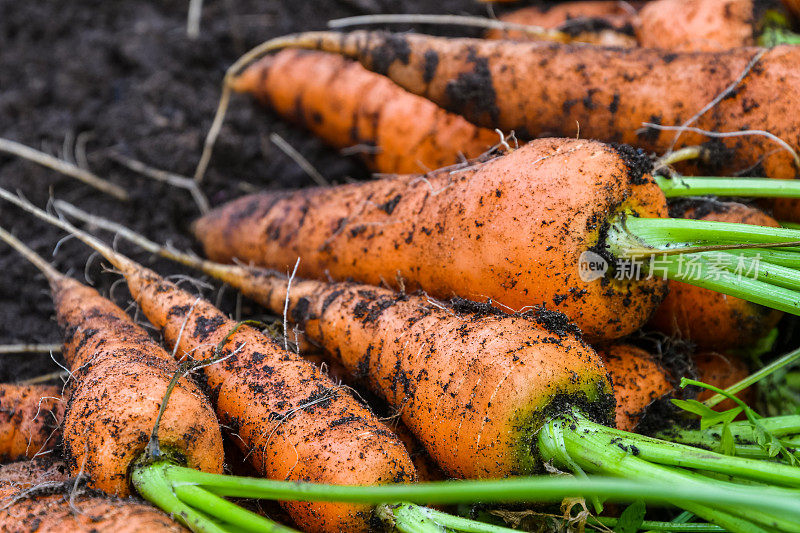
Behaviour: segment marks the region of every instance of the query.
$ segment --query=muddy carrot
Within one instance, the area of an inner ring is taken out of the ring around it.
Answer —
[[[248,325],[237,324],[208,302],[185,291],[87,235],[75,234],[96,248],[124,275],[132,294],[152,324],[163,331],[167,344],[173,348],[178,358],[208,359],[218,351],[224,356],[219,362],[202,369],[220,420],[260,474],[271,479],[308,480],[338,484],[368,484],[415,481],[416,476],[412,462],[398,438],[344,387],[337,385],[314,365]],[[297,502],[285,502],[285,507],[300,528],[315,531],[369,531],[374,506]],[[2,196],[60,227],[77,232],[73,227],[2,191]]]
[[[0,384],[0,461],[4,462],[30,458],[49,451],[60,442],[61,434],[60,427],[64,412],[65,404],[61,398],[61,388],[56,386]]]
[[[358,152],[372,170],[383,173],[399,173],[422,172],[447,166],[480,156],[500,140],[497,133],[473,125],[461,117],[448,113],[424,98],[408,93],[384,77],[370,72],[357,63],[333,54],[287,50],[276,55],[264,58],[247,69],[232,81],[232,87],[236,92],[249,93],[284,118],[306,127],[328,144],[339,149],[350,148]]]
[[[63,427],[64,453],[71,475],[87,475],[91,487],[113,495],[127,496],[131,493],[130,476],[131,465],[147,452],[167,387],[178,369],[171,357],[119,308],[94,290],[60,273],[9,233],[0,227],[0,238],[21,254],[43,273],[49,282],[64,343],[63,355],[70,370],[71,380],[66,392],[68,399]],[[157,433],[158,447],[166,453],[178,453],[189,467],[221,473],[223,461],[222,441],[216,418],[207,400],[196,385],[184,377],[175,386],[159,424]]]

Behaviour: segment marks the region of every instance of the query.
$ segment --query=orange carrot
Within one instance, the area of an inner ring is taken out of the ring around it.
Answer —
[[[693,359],[698,371],[698,380],[710,384],[718,388],[725,389],[747,377],[750,373],[748,367],[740,357],[714,352],[702,352],[694,355]],[[749,387],[735,395],[750,405],[755,399],[755,389]],[[715,407],[719,411],[733,408],[738,404],[727,398]],[[704,390],[698,394],[698,400],[703,401],[714,395],[714,391]]]
[[[523,8],[500,17],[503,21],[558,29],[572,35],[574,42],[587,42],[609,46],[638,46],[690,52],[722,50],[745,46],[756,46],[773,17],[786,15],[776,0],[655,0],[647,3],[638,3],[636,7],[613,1],[582,1],[568,2],[549,8],[534,6]],[[494,30],[486,34],[488,38],[509,38],[517,40],[533,40],[532,35],[513,30],[505,32]]]
[[[650,320],[650,326],[671,336],[676,336],[694,343],[700,348],[706,350],[720,350],[751,346],[778,324],[783,313],[742,299],[676,281],[670,281],[668,294]],[[669,207],[671,216],[677,217],[775,227],[781,226],[776,220],[759,210],[739,203],[710,200],[677,201]]]
[[[631,345],[622,343],[614,344],[597,348],[598,353],[602,359],[611,377],[616,401],[616,428],[628,431],[634,430],[649,405],[675,390],[670,382],[670,375],[656,359],[646,351]]]
[[[9,233],[0,228],[0,237],[36,266],[47,277],[54,300],[58,322],[63,334],[65,360],[71,371],[71,380],[67,392],[69,397],[63,427],[64,455],[72,475],[85,474],[89,479],[89,486],[116,495],[127,496],[131,490],[129,475],[132,463],[140,458],[148,445],[168,386],[178,367],[171,357],[119,308],[94,290],[60,273]],[[193,382],[184,377],[173,390],[158,427],[157,437],[160,447],[180,453],[188,466],[215,473],[221,472],[223,461],[222,441],[215,416],[207,400]]]
[[[25,458],[30,458],[50,450],[60,441],[61,435],[60,426],[63,419],[65,404],[61,398],[61,388],[56,386],[0,384],[0,462],[15,461]]]
[[[63,463],[38,460],[0,466],[0,530],[9,532],[54,533],[67,531],[78,533],[94,533],[100,531],[120,533],[172,532],[187,531],[156,508],[136,500],[105,497],[87,492],[67,476],[68,468]]]
[[[446,112],[424,98],[408,93],[387,79],[366,70],[359,64],[332,54],[288,50],[267,58],[251,66],[232,81],[233,91],[251,94],[282,117],[306,127],[328,144],[336,148],[358,147],[364,161],[374,171],[386,173],[422,172],[458,163],[464,158],[474,159],[499,141],[498,133],[474,126],[461,117]]]
[[[365,67],[386,75],[411,92],[421,95],[479,125],[514,132],[525,139],[545,134],[573,137],[579,122],[582,137],[633,144],[660,154],[671,149],[702,144],[710,137],[693,129],[679,134],[666,128],[680,127],[689,120],[691,128],[719,133],[731,154],[708,171],[729,174],[761,164],[764,174],[773,178],[800,177],[800,139],[794,119],[796,103],[800,98],[800,46],[779,46],[771,49],[737,48],[721,52],[685,53],[643,48],[628,50],[554,44],[445,38],[422,35],[356,31],[350,33],[312,32],[284,38],[263,47],[288,46],[336,52],[359,60]],[[777,216],[800,221],[797,201],[790,201]],[[426,58],[438,58],[434,74],[426,73]]]
[[[506,309],[523,310],[542,305],[566,313],[590,338],[618,338],[639,328],[659,303],[666,285],[662,279],[583,282],[577,275],[581,253],[603,247],[603,232],[617,212],[634,212],[643,217],[659,217],[667,214],[663,194],[646,173],[650,163],[631,150],[583,140],[539,139],[503,157],[459,171],[434,173],[426,176],[402,176],[329,188],[260,194],[244,197],[207,214],[193,228],[209,259],[226,262],[237,259],[282,270],[291,267],[300,256],[299,276],[341,279],[351,278],[374,285],[385,283],[410,290],[421,288],[435,296],[449,298],[456,294],[479,302],[490,298]]]
[[[246,325],[237,324],[208,302],[185,291],[91,237],[3,191],[3,197],[60,227],[67,229],[99,251],[124,275],[131,293],[150,322],[163,332],[166,343],[174,349],[178,358],[209,359],[220,349],[223,358],[216,363],[204,366],[202,370],[220,421],[260,474],[267,478],[310,481],[334,484],[371,484],[414,481],[416,476],[412,462],[398,438],[344,387],[336,385],[312,363],[283,348],[273,339]],[[375,506],[318,502],[284,502],[284,506],[301,529],[313,531],[368,531]]]

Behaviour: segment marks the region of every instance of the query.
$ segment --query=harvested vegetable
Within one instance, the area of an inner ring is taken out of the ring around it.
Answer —
[[[424,98],[408,93],[384,77],[370,72],[357,63],[333,54],[287,50],[276,55],[263,58],[232,80],[233,91],[251,94],[284,118],[306,127],[328,144],[339,149],[354,148],[372,170],[384,173],[400,173],[423,172],[477,157],[499,141],[498,134],[490,130],[476,127],[461,117],[446,112]]]
[[[60,441],[61,435],[60,426],[64,414],[65,404],[61,398],[61,388],[56,386],[32,385],[18,385],[5,383],[0,385],[0,462],[16,461],[25,458],[30,458],[49,451]]]
[[[737,255],[717,250],[691,259],[700,266],[700,273],[686,271],[681,255],[662,255],[661,250],[684,253],[697,244],[705,246],[798,241],[800,233],[792,230],[666,218],[666,199],[649,175],[650,161],[629,147],[617,147],[586,140],[538,139],[505,156],[460,170],[391,177],[369,182],[287,192],[268,192],[246,196],[214,210],[194,223],[194,232],[210,259],[222,262],[238,260],[286,271],[301,257],[297,272],[304,277],[346,279],[413,290],[421,289],[438,298],[458,296],[482,303],[489,299],[505,310],[524,311],[539,305],[563,312],[592,340],[621,338],[642,326],[665,295],[667,278],[681,280],[786,311],[800,312],[800,294],[787,285],[775,286],[769,277],[743,281],[733,273]],[[733,266],[718,276],[708,276],[709,253]]]
[[[166,409],[160,412],[161,404],[178,367],[171,357],[119,308],[94,290],[60,273],[4,229],[0,228],[0,237],[41,271],[49,282],[56,309],[56,314],[64,339],[64,358],[71,371],[72,380],[66,394],[69,398],[63,426],[64,454],[71,475],[87,475],[89,486],[113,495],[126,496],[131,493],[130,472],[133,463],[152,451],[151,434],[156,426],[157,450],[179,454],[189,467],[221,473],[223,462],[222,440],[216,418],[207,400],[194,383],[185,377],[178,381],[171,393]]]
[[[576,121],[583,137],[633,144],[657,153],[704,143],[711,135],[730,150],[709,169],[718,174],[730,174],[760,165],[767,178],[792,178],[800,175],[800,141],[793,119],[796,100],[800,99],[800,72],[794,66],[800,62],[800,47],[780,46],[770,49],[738,48],[720,52],[687,53],[650,49],[623,50],[597,47],[448,38],[380,32],[355,31],[350,33],[312,32],[279,38],[262,45],[245,56],[247,60],[282,46],[332,51],[359,60],[365,67],[385,75],[409,91],[421,95],[479,125],[512,132],[525,139],[545,134],[574,137]],[[797,202],[781,203],[777,217],[800,221],[800,214],[794,212]],[[436,72],[425,75],[425,58],[438,58]],[[610,71],[608,65],[618,65],[618,70]]]
[[[429,299],[393,293],[389,290],[347,283],[336,284],[290,279],[251,267],[218,265],[155,246],[147,248],[212,272],[273,309],[281,308],[305,330],[307,336],[333,353],[352,372],[358,371],[393,405],[442,466],[461,475],[496,476],[509,467],[514,474],[541,469],[540,461],[552,459],[582,475],[584,471],[625,476],[666,476],[678,483],[706,483],[694,478],[677,479],[683,474],[648,463],[677,464],[667,457],[675,453],[701,469],[735,469],[746,478],[778,480],[783,474],[777,472],[759,473],[760,468],[775,469],[771,462],[757,465],[726,458],[737,465],[724,465],[705,454],[702,459],[690,448],[677,449],[669,444],[593,424],[587,416],[609,416],[608,383],[596,355],[579,339],[561,315],[541,310],[529,317],[488,313],[463,302],[458,314]],[[597,375],[595,399],[589,392],[536,394],[535,390],[551,388],[553,371],[561,373],[566,361],[573,377],[560,385],[562,391]],[[752,527],[724,511],[710,511],[689,501],[679,505],[737,531]],[[488,453],[504,460],[493,465],[484,460]],[[516,451],[497,456],[498,444]],[[514,433],[521,442],[508,444],[508,433]],[[525,389],[535,392],[532,396],[519,396]],[[757,519],[777,524],[762,514]],[[459,438],[463,432],[477,439]],[[506,425],[509,414],[516,422]],[[506,427],[496,435],[495,426]],[[439,431],[425,429],[435,424]],[[623,464],[635,456],[634,464]],[[638,455],[629,454],[634,445]],[[89,242],[93,238],[78,234]],[[497,372],[498,365],[508,370]]]
[[[271,479],[308,480],[338,484],[368,484],[415,481],[414,465],[398,438],[344,387],[336,385],[312,363],[291,352],[250,326],[235,323],[208,302],[183,290],[89,236],[75,233],[98,250],[124,275],[132,294],[151,323],[163,332],[167,344],[174,349],[177,358],[210,359],[218,353],[224,357],[216,363],[202,367],[221,424],[230,429],[234,440],[260,474]],[[315,531],[368,531],[374,506],[297,502],[287,502],[283,504],[300,528]],[[0,189],[0,196],[35,212],[33,206]],[[52,223],[76,231],[59,220],[42,212],[35,213]]]
[[[695,353],[692,357],[698,372],[698,380],[713,385],[721,389],[725,389],[737,383],[747,377],[750,373],[746,364],[741,358],[734,355],[728,355],[717,352],[705,352]],[[754,403],[755,391],[751,386],[735,395],[748,404]],[[722,411],[733,408],[737,405],[729,398],[717,404],[717,409]],[[709,390],[702,390],[697,397],[701,402],[713,397],[714,393]]]

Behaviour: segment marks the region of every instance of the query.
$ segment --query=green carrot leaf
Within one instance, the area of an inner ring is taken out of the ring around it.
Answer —
[[[617,524],[614,528],[615,533],[635,533],[639,531],[643,523],[646,511],[645,503],[641,500],[637,500],[626,508],[620,516]]]

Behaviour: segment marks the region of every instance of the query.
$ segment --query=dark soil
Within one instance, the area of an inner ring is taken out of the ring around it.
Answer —
[[[123,204],[80,183],[11,156],[0,155],[0,187],[20,191],[38,205],[44,205],[51,195],[130,226],[157,241],[171,241],[181,247],[193,246],[186,227],[199,214],[188,194],[134,174],[111,160],[108,155],[115,151],[162,169],[191,176],[216,105],[223,71],[243,52],[267,38],[300,30],[323,29],[328,19],[380,12],[482,14],[488,8],[472,0],[331,0],[259,1],[207,0],[204,5],[200,39],[192,41],[185,36],[187,1],[54,1],[24,2],[0,0],[0,135],[63,157],[74,155],[76,138],[83,142],[90,169],[129,189],[134,200]],[[271,132],[279,133],[331,181],[367,178],[368,172],[353,158],[345,158],[299,129],[287,126],[245,98],[234,98],[203,187],[213,206],[253,188],[298,187],[313,183],[301,169],[268,140]],[[0,247],[0,344],[23,342],[56,343],[60,341],[45,281],[33,268],[4,245]],[[64,235],[4,203],[0,205],[0,224],[54,262],[56,267],[82,279],[90,252],[74,240],[64,243],[53,257],[54,246]],[[0,379],[4,382],[58,370],[46,354],[3,357],[0,361]],[[92,261],[87,271],[96,288],[106,293],[118,276],[102,271],[100,261]],[[128,296],[120,285],[114,294],[116,302],[126,305]],[[164,262],[157,262],[158,271],[167,274],[181,271]],[[235,300],[229,290],[222,306],[233,313]],[[125,247],[138,260],[150,259]],[[452,29],[462,35],[475,35],[470,30]]]

